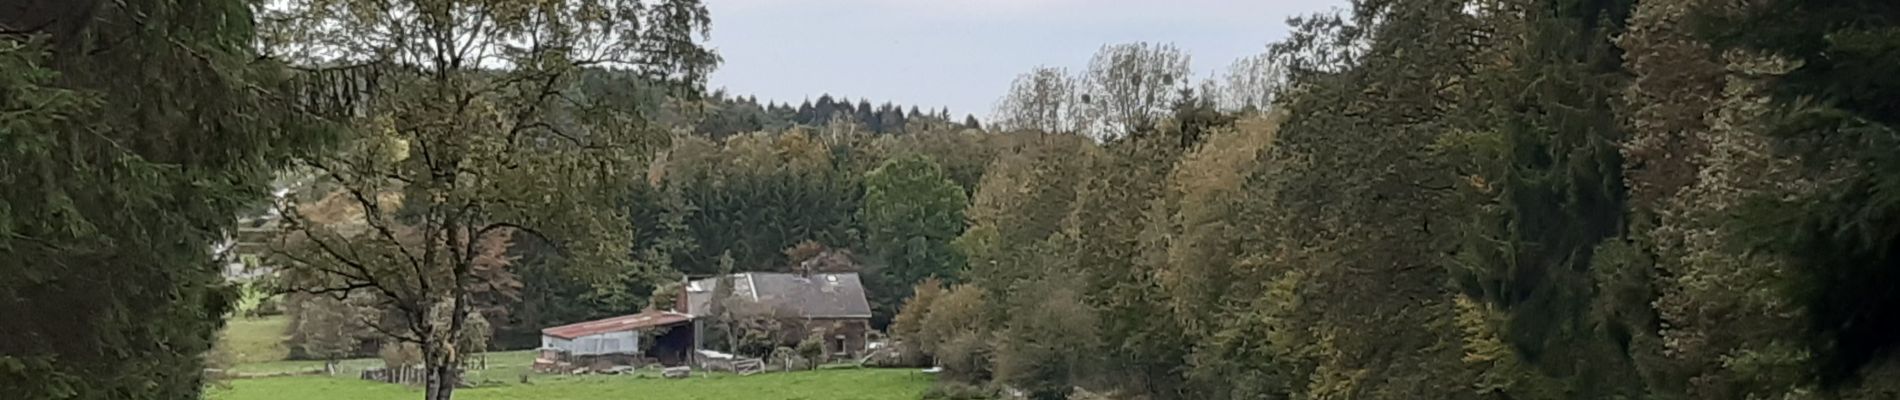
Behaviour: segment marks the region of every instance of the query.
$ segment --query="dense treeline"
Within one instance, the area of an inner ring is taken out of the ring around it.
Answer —
[[[1721,0],[1496,1],[1356,1],[1350,13],[1294,19],[1295,35],[1271,46],[1267,57],[1280,73],[1268,112],[1216,120],[1225,106],[1194,114],[1179,107],[1151,127],[1139,119],[1102,119],[1092,103],[1047,101],[1102,96],[1087,76],[1043,69],[1024,75],[1000,111],[999,123],[1097,137],[997,157],[973,192],[968,228],[956,244],[968,262],[960,285],[921,285],[892,328],[911,354],[943,366],[958,390],[1015,389],[1035,398],[1884,398],[1895,396],[1893,359],[1892,207],[1882,183],[1892,176],[1891,70],[1894,5],[1874,2],[1733,2]],[[1215,127],[1203,140],[1190,133],[1196,125]]]
[[[730,261],[732,271],[788,271],[815,252],[830,249],[847,253],[871,287],[876,324],[883,326],[912,285],[927,276],[954,277],[964,264],[949,243],[964,229],[963,206],[992,158],[1030,144],[1030,136],[989,134],[974,130],[939,130],[906,135],[880,135],[834,125],[818,128],[794,127],[787,130],[734,135],[718,140],[695,136],[679,136],[644,181],[627,182],[629,215],[634,219],[633,250],[636,264],[616,284],[602,285],[562,272],[558,258],[545,251],[516,247],[523,256],[515,270],[524,284],[523,301],[500,337],[508,347],[535,345],[539,328],[636,310],[649,304],[647,292],[687,276],[698,278],[719,274],[723,258]],[[640,271],[664,271],[658,277]],[[800,251],[801,246],[820,250]]]
[[[982,129],[981,124],[973,114],[954,120],[948,108],[921,111],[915,104],[906,109],[903,105],[886,102],[874,106],[867,98],[854,102],[850,99],[823,94],[815,100],[805,100],[797,105],[768,102],[762,104],[754,96],[732,96],[722,90],[714,92],[700,101],[674,103],[673,115],[666,122],[689,127],[691,132],[715,139],[721,139],[737,134],[760,132],[782,132],[794,126],[823,127],[837,125],[847,130],[878,134],[898,134],[950,130],[961,128]]]

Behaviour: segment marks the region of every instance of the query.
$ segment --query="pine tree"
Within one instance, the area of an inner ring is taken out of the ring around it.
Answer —
[[[255,215],[270,191],[271,173],[285,166],[290,155],[312,150],[325,124],[289,117],[288,103],[299,100],[284,89],[287,72],[277,60],[259,59],[248,1],[99,0],[52,2],[11,2],[0,13],[0,111],[0,181],[7,189],[0,200],[0,302],[0,397],[19,399],[177,399],[202,397],[206,356],[238,293],[221,273],[235,262],[229,248],[221,247],[240,215]]]

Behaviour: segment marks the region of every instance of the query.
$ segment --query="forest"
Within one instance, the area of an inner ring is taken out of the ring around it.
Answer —
[[[430,370],[427,399],[450,399],[463,357],[487,349],[534,348],[540,328],[666,306],[681,280],[748,271],[847,270],[864,274],[876,325],[893,340],[897,367],[942,368],[928,399],[1893,399],[1900,389],[1900,99],[1900,3],[1865,0],[1355,0],[1346,9],[1286,19],[1291,34],[1211,75],[1197,76],[1185,51],[1167,43],[1106,43],[1083,68],[1027,67],[986,116],[826,94],[794,105],[706,88],[706,75],[722,61],[702,40],[713,18],[697,0],[504,2],[437,0],[283,2],[128,0],[0,4],[0,256],[0,392],[21,399],[171,399],[200,397],[219,358],[217,332],[248,292],[263,291],[293,323],[288,344],[301,358],[332,359],[404,351]],[[267,279],[233,284],[225,264],[269,264]],[[771,352],[771,345],[723,344],[731,352]],[[243,237],[247,223],[267,219],[270,233]]]

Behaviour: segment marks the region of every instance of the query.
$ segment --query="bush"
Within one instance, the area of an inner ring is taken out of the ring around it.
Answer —
[[[283,315],[284,312],[280,304],[280,297],[276,296],[269,296],[261,298],[256,305],[249,311],[250,316],[257,317]]]
[[[986,334],[975,332],[963,332],[940,345],[937,353],[938,363],[944,370],[945,377],[971,382],[979,382],[989,379],[992,354],[992,348]]]
[[[1059,400],[1068,397],[1072,388],[1079,385],[1077,377],[1092,375],[1090,370],[1099,364],[1096,349],[1101,347],[1095,333],[1097,323],[1094,310],[1082,302],[1081,295],[1063,285],[1049,285],[1059,288],[1038,294],[1013,315],[1006,330],[998,334],[994,371],[998,382],[1027,392],[1030,398],[1041,400]]]
[[[648,303],[649,307],[658,310],[676,310],[680,305],[676,304],[679,293],[683,290],[682,283],[674,281],[669,281],[660,285],[652,291],[649,296]]]
[[[1065,400],[1146,400],[1147,396],[1131,396],[1125,395],[1119,392],[1095,392],[1082,388],[1077,387]]]
[[[799,356],[797,351],[794,348],[781,346],[772,351],[767,359],[768,364],[767,368],[781,368],[786,371],[812,369],[816,364],[809,359]]]
[[[825,354],[824,343],[824,337],[820,334],[815,333],[798,343],[796,349],[797,354],[803,358],[812,361],[814,365],[822,362]]]
[[[378,354],[380,358],[384,361],[387,368],[394,369],[422,364],[422,355],[419,347],[411,343],[396,342],[392,341],[384,344]]]
[[[941,381],[922,394],[922,399],[927,400],[983,400],[1000,398],[996,391],[977,385],[952,381]]]
[[[923,335],[924,323],[937,299],[942,297],[943,291],[940,281],[935,278],[929,278],[917,285],[913,291],[913,296],[905,301],[890,327],[893,337],[891,350],[895,353],[890,357],[878,360],[891,366],[927,366],[930,358],[924,351],[925,335]]]

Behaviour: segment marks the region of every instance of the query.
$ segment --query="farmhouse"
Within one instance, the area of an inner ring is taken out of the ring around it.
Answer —
[[[793,345],[812,336],[823,337],[825,354],[834,357],[859,355],[865,350],[870,328],[871,311],[863,286],[857,273],[774,273],[753,272],[689,281],[685,286],[677,305],[684,306],[679,311],[693,316],[694,332],[705,332],[707,323],[719,317],[720,307],[730,310],[743,308],[753,312],[766,312],[783,322],[777,335],[780,345]],[[728,282],[734,287],[727,293],[718,289],[722,282]],[[696,336],[700,343],[715,339],[703,337]],[[730,297],[722,303],[717,297],[723,294]]]

